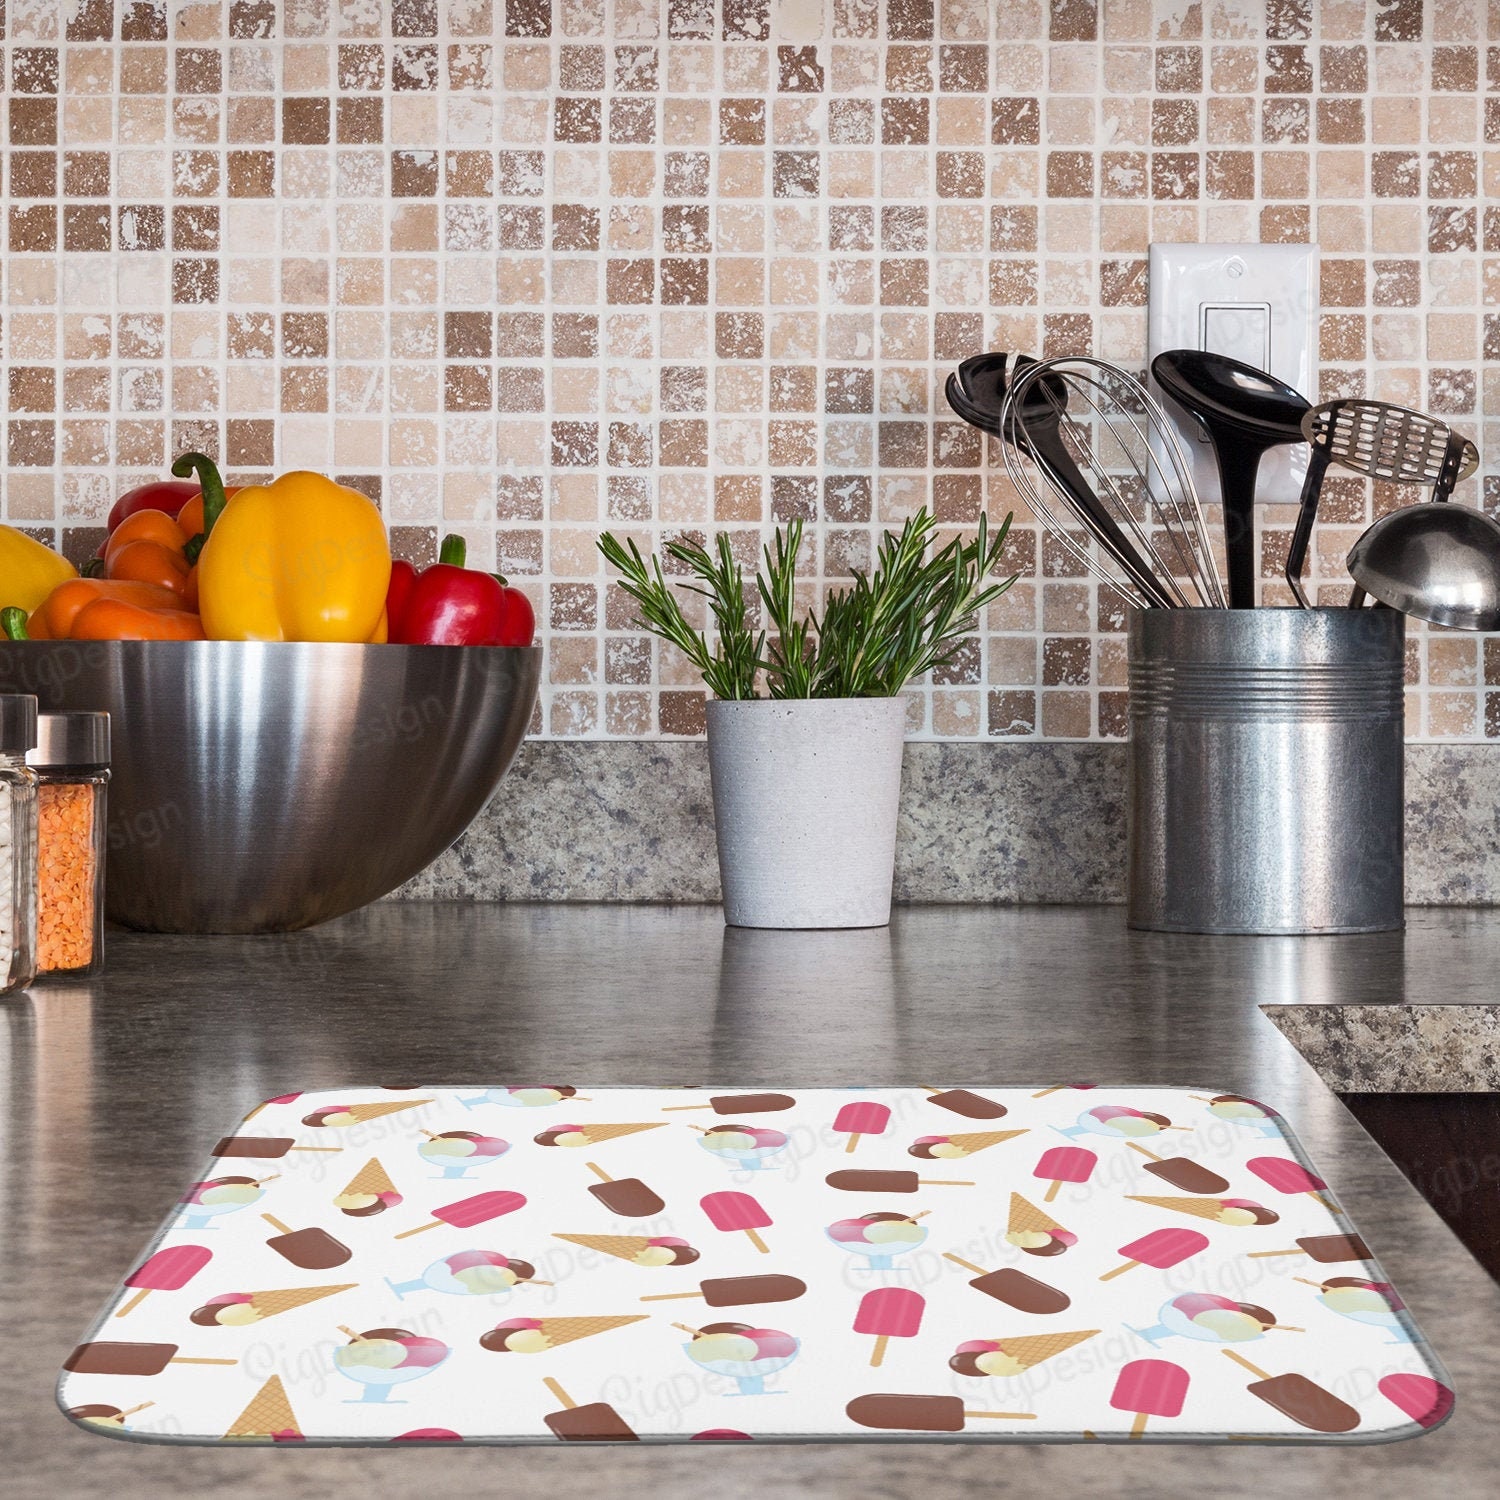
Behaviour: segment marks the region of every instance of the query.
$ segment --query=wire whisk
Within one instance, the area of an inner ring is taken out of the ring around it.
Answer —
[[[999,422],[1004,467],[1019,494],[1064,548],[1089,571],[1141,607],[1228,607],[1188,460],[1171,420],[1138,380],[1112,363],[1085,355],[1018,364],[1002,405]]]

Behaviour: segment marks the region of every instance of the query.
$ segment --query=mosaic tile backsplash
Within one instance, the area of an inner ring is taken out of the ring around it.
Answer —
[[[93,549],[112,498],[191,446],[217,454],[239,482],[293,466],[325,469],[379,499],[401,554],[429,560],[446,529],[533,593],[548,661],[537,732],[552,736],[646,738],[700,733],[704,696],[683,663],[640,632],[594,548],[605,527],[647,544],[727,528],[748,563],[775,522],[808,522],[807,599],[868,563],[879,533],[927,503],[950,529],[1017,505],[997,458],[942,402],[946,370],[982,348],[1097,353],[1139,370],[1146,360],[1146,250],[1151,241],[1316,241],[1322,246],[1319,396],[1366,395],[1434,410],[1500,456],[1500,318],[1500,112],[1500,8],[1466,0],[1203,0],[1203,4],[1064,0],[353,0],[8,0],[3,16],[5,518],[81,557]],[[1115,738],[1125,732],[1123,613],[1019,512],[1010,557],[1021,577],[959,656],[912,695],[912,730],[923,738]],[[1412,630],[1409,729],[1420,739],[1500,739],[1500,639]],[[1342,556],[1361,528],[1397,497],[1330,478],[1314,566],[1324,600],[1343,598]],[[1265,598],[1278,602],[1291,508],[1262,510]],[[1459,495],[1500,511],[1500,461]]]

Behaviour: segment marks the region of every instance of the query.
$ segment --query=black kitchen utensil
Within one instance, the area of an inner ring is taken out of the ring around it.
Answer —
[[[1303,441],[1301,423],[1311,404],[1289,385],[1274,376],[1226,356],[1204,351],[1181,349],[1158,353],[1150,368],[1160,388],[1205,430],[1213,447],[1220,480],[1228,571],[1229,607],[1246,608],[1254,606],[1255,562],[1254,494],[1261,458],[1271,448]]]
[[[1478,467],[1478,450],[1434,417],[1392,404],[1359,399],[1341,399],[1310,409],[1302,420],[1302,431],[1312,450],[1285,570],[1286,579],[1301,608],[1311,608],[1300,581],[1315,521],[1323,480],[1330,465],[1336,463],[1359,474],[1387,482],[1434,485],[1433,499],[1446,500],[1457,482]],[[1350,603],[1362,603],[1360,593]]]

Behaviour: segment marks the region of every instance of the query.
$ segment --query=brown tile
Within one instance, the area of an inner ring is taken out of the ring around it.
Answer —
[[[987,734],[992,737],[1027,737],[1035,734],[1037,718],[1036,692],[1007,689],[990,691],[987,695]]]
[[[1446,253],[1477,250],[1477,219],[1474,207],[1430,206],[1428,212],[1428,250],[1432,253]]]
[[[596,628],[598,613],[597,589],[594,585],[583,583],[553,583],[549,589],[549,621],[552,629],[562,631],[591,631]]]
[[[52,146],[58,143],[57,100],[50,97],[25,97],[17,96],[9,102],[9,141],[14,146]]]
[[[596,423],[575,421],[552,421],[551,426],[551,460],[554,466],[562,468],[592,468],[598,465],[598,429]]]
[[[772,157],[772,196],[779,199],[818,197],[820,177],[820,153],[809,151],[774,151]]]
[[[765,100],[756,98],[722,98],[718,103],[718,138],[721,144],[738,145],[763,145],[766,140],[766,123]]]
[[[1310,106],[1307,98],[1272,97],[1265,100],[1262,106],[1261,137],[1266,144],[1307,144],[1310,139]]]
[[[231,418],[226,423],[224,462],[231,466],[257,468],[272,468],[275,463],[275,422],[268,420],[242,419]]]
[[[1435,151],[1428,154],[1428,195],[1434,199],[1473,198],[1477,190],[1477,160],[1474,152],[1466,151]]]
[[[398,92],[415,92],[436,91],[439,85],[441,71],[438,47],[434,44],[408,43],[393,46],[390,61],[390,79],[392,89]]]
[[[59,57],[58,48],[17,46],[12,53],[11,86],[15,94],[41,94],[54,95],[58,93]]]
[[[177,48],[174,58],[174,86],[176,94],[214,94],[222,91],[222,56],[217,48]]]
[[[677,690],[663,690],[659,696],[659,727],[664,735],[685,736],[702,735],[706,728],[706,694],[701,691]],[[737,4],[740,0],[726,0],[726,6]]]
[[[63,246],[64,251],[105,252],[112,248],[110,212],[106,205],[66,205],[64,209]]]
[[[1011,96],[993,98],[991,106],[991,142],[997,145],[1038,145],[1040,141],[1040,108],[1038,99],[1034,97]]]
[[[1368,88],[1368,69],[1367,48],[1361,45],[1355,46],[1326,45],[1319,48],[1320,91],[1325,94],[1364,94]]]
[[[277,22],[277,8],[275,0],[232,0],[229,16],[229,35],[235,39],[248,40],[268,39],[275,35]]]
[[[1094,166],[1092,153],[1084,151],[1050,151],[1047,156],[1046,169],[1046,191],[1048,198],[1090,198],[1094,196]]]
[[[383,46],[367,44],[341,44],[338,50],[337,79],[339,90],[370,91],[383,88],[386,80],[385,53]]]
[[[907,145],[928,144],[930,137],[930,100],[919,96],[888,96],[880,100],[881,140],[884,145]]]
[[[1375,19],[1375,37],[1378,42],[1413,42],[1422,40],[1423,28],[1423,0],[1390,0],[1378,7]]]
[[[552,342],[552,354],[554,358],[595,358],[598,353],[598,319],[596,315],[555,313],[553,317]],[[502,340],[500,348],[507,347]]]
[[[276,157],[272,151],[230,151],[227,155],[227,187],[230,198],[269,198],[275,196],[276,184]]]
[[[176,205],[173,210],[172,225],[172,243],[175,250],[211,251],[219,249],[220,211],[217,205],[190,203]],[[153,212],[159,217],[161,210],[152,205],[144,205],[137,211],[143,214]],[[162,248],[159,243],[152,248]],[[122,249],[124,236],[122,227]],[[138,245],[133,248],[145,248]]]
[[[1366,303],[1366,266],[1363,260],[1323,258],[1320,264],[1320,300],[1324,307],[1363,307]]]
[[[328,411],[328,372],[325,366],[287,366],[280,373],[280,411],[292,413],[322,413]]]
[[[1156,47],[1154,63],[1155,86],[1158,92],[1166,94],[1197,94],[1203,89],[1203,59],[1201,47],[1192,45],[1169,45]]]
[[[285,143],[303,145],[328,144],[330,140],[330,100],[326,98],[282,98],[282,139]]]
[[[541,151],[503,150],[497,154],[496,194],[508,197],[542,197],[545,191],[546,177],[546,158]]]
[[[1371,190],[1376,198],[1415,198],[1421,194],[1421,171],[1419,156],[1413,151],[1375,151],[1371,159]]]
[[[329,355],[328,315],[324,313],[296,313],[288,312],[281,315],[281,345],[283,355],[292,358],[324,359]]]
[[[1313,71],[1307,48],[1299,45],[1268,45],[1265,50],[1265,72],[1263,87],[1266,94],[1310,94],[1314,87]]]
[[[709,190],[709,155],[705,152],[681,152],[667,151],[663,157],[663,195],[668,198],[705,198]]]
[[[1320,142],[1332,144],[1361,144],[1366,138],[1364,99],[1358,98],[1333,98],[1317,100],[1317,135]]]
[[[495,404],[491,369],[481,366],[449,364],[444,369],[444,410],[453,412],[493,411]]]
[[[536,367],[501,365],[497,371],[495,383],[497,408],[502,412],[539,412],[545,409],[545,391],[544,372]]]
[[[539,205],[500,204],[497,210],[497,245],[504,250],[541,250],[545,243],[545,221],[543,208]]]
[[[250,96],[246,97],[231,97],[228,102],[226,133],[227,140],[233,144],[257,144],[275,142],[277,129],[274,102],[271,98]]]
[[[191,258],[174,258],[172,263],[171,295],[174,305],[205,304],[218,302],[220,293],[219,264],[216,259]]]
[[[9,153],[9,191],[13,198],[54,198],[57,193],[57,154],[49,151],[14,151]]]
[[[874,137],[874,100],[864,99],[833,98],[828,101],[828,140],[831,145],[840,146],[872,144]]]
[[[1248,151],[1209,151],[1206,157],[1206,197],[1217,200],[1245,200],[1255,197],[1255,153]]]
[[[1158,146],[1185,145],[1194,143],[1199,137],[1199,103],[1192,99],[1157,99],[1152,102],[1151,114],[1152,126],[1152,143]]]
[[[53,412],[56,407],[55,373],[51,368],[11,366],[7,373],[9,404],[10,411],[35,412]]]
[[[1475,92],[1478,87],[1478,48],[1471,45],[1439,46],[1433,48],[1431,69],[1432,89],[1436,92]]]
[[[1196,199],[1199,195],[1199,163],[1196,153],[1152,152],[1151,163],[1152,198],[1159,200],[1183,200]]]

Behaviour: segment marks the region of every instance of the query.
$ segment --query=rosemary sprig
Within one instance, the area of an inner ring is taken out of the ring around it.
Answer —
[[[743,573],[726,535],[718,535],[715,556],[693,541],[673,540],[665,550],[698,581],[678,585],[707,599],[715,621],[718,649],[711,649],[706,635],[690,626],[655,557],[649,567],[632,541],[625,548],[608,532],[599,540],[600,551],[621,574],[620,584],[641,607],[639,625],[682,649],[718,698],[737,700],[756,697],[756,673],[764,671],[769,696],[780,699],[895,696],[910,681],[951,658],[974,627],[980,611],[1015,583],[1015,576],[987,583],[997,569],[1010,526],[1009,515],[992,537],[982,513],[972,542],[955,538],[930,558],[928,554],[937,522],[925,509],[909,519],[899,534],[885,533],[870,577],[856,570],[850,587],[828,593],[821,620],[813,613],[795,618],[796,564],[804,530],[794,521],[765,548],[756,586],[774,635],[751,630]]]

